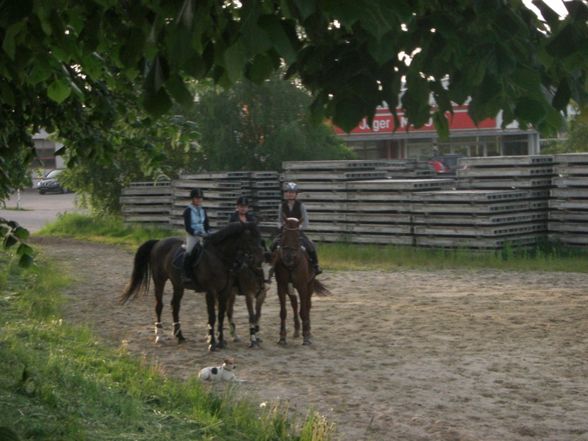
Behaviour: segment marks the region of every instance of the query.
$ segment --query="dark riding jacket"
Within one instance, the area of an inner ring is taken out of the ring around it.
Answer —
[[[230,214],[228,221],[229,223],[236,222],[240,222],[239,215],[238,211],[234,211],[234,212]],[[246,216],[246,221],[248,222],[257,223],[257,219],[254,214],[250,213],[252,212],[247,212],[245,216]]]

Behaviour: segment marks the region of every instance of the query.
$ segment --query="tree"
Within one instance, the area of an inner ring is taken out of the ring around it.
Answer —
[[[98,137],[111,128],[119,114],[125,112],[112,99],[119,93],[142,86],[142,104],[151,114],[164,114],[174,102],[186,104],[193,100],[184,78],[209,79],[224,87],[245,78],[259,83],[285,64],[289,76],[296,75],[314,96],[311,107],[315,120],[330,118],[339,126],[350,131],[362,117],[372,118],[375,107],[385,101],[393,113],[400,105],[411,123],[419,127],[432,117],[439,131],[447,132],[447,113],[452,111],[452,102],[460,104],[469,99],[469,115],[477,122],[502,110],[504,124],[516,119],[524,125],[530,122],[540,129],[557,128],[569,99],[586,104],[588,28],[588,3],[584,0],[565,1],[569,14],[562,20],[541,0],[534,1],[546,19],[543,23],[519,1],[344,0],[338,1],[300,0],[252,0],[243,2],[208,0],[0,0],[0,166],[0,198],[5,198],[16,185],[6,168],[32,156],[31,133],[44,126],[65,139],[70,158],[88,161],[109,154],[109,147],[98,142],[99,151],[69,142],[89,132]]]
[[[280,170],[282,161],[291,160],[344,159],[353,157],[352,153],[333,133],[328,126],[312,124],[308,116],[308,109],[311,99],[308,93],[291,82],[275,77],[259,85],[246,80],[240,82],[230,89],[223,91],[213,88],[201,95],[192,118],[198,125],[200,149],[196,163],[203,170]]]

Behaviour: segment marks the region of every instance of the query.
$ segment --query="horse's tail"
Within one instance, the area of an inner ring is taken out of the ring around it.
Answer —
[[[131,278],[125,289],[119,299],[119,304],[125,304],[126,302],[135,298],[141,293],[147,293],[149,289],[150,275],[150,255],[154,246],[159,240],[148,240],[139,247],[134,258],[134,264]]]
[[[313,280],[313,289],[317,296],[328,296],[332,294],[330,290],[317,279],[315,277]]]

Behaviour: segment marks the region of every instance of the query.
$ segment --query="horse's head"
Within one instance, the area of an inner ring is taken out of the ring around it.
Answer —
[[[299,248],[299,227],[300,223],[299,219],[295,218],[287,218],[285,222],[281,237],[281,242],[280,244],[281,248]]]

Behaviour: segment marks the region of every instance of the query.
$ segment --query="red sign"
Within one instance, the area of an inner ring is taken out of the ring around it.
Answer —
[[[436,130],[431,120],[420,128],[416,128],[408,124],[407,119],[401,111],[397,113],[400,124],[397,130],[395,125],[393,116],[387,109],[379,108],[374,117],[371,129],[365,117],[358,126],[351,131],[350,134],[383,133],[391,133],[404,131],[415,132],[435,132]],[[497,123],[495,119],[486,119],[480,122],[476,125],[467,113],[467,107],[461,106],[455,109],[453,115],[447,114],[450,130],[467,130],[488,129],[497,129]],[[342,129],[335,127],[336,133],[341,134],[346,134]]]

